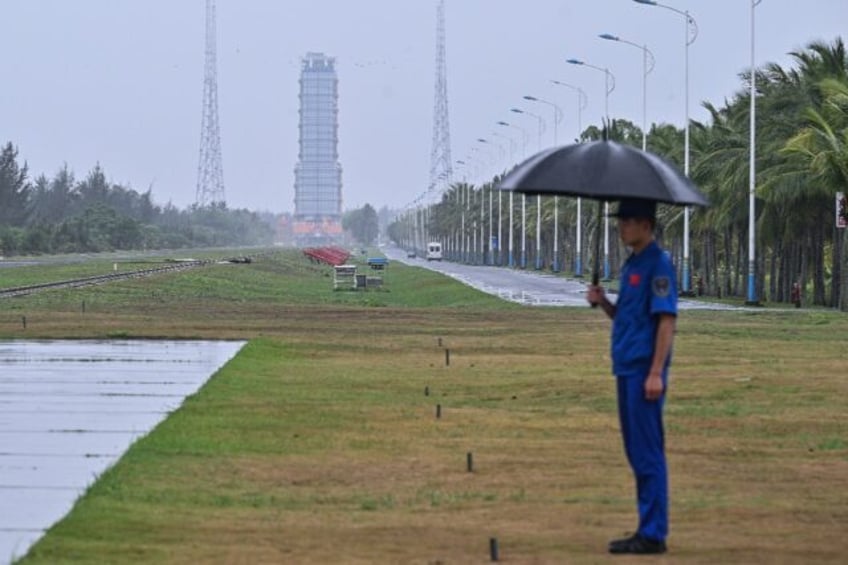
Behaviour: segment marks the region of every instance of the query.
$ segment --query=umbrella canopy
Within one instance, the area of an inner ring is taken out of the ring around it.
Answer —
[[[618,200],[624,198],[637,198],[672,204],[708,206],[709,202],[686,176],[673,165],[658,155],[612,141],[596,141],[548,149],[529,158],[506,175],[499,185],[499,189],[531,194],[548,194],[578,196],[607,201]]]

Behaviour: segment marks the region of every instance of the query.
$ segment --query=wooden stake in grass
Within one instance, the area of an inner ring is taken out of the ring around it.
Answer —
[[[27,328],[27,323],[26,316],[22,316],[22,326],[25,331]]]
[[[449,349],[445,349],[445,362],[446,366],[449,366],[450,364],[450,351]]]
[[[430,393],[429,386],[425,386],[424,393],[425,396],[429,396]]]
[[[442,339],[440,336],[437,341],[438,341],[438,346],[441,347],[442,347]]]
[[[473,455],[471,452],[467,452],[467,470],[470,474],[474,472],[473,459]]]
[[[490,538],[489,543],[490,555],[491,561],[495,562],[499,561],[499,553],[498,542],[497,538],[492,537],[494,538]]]
[[[84,314],[85,314],[85,301],[83,300],[81,304],[81,313]]]
[[[442,405],[438,404],[436,406],[436,417],[437,419],[441,418],[441,406]]]

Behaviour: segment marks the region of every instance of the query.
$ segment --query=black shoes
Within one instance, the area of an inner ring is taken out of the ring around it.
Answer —
[[[637,533],[630,537],[611,541],[609,545],[609,552],[613,554],[658,554],[665,553],[667,549],[666,545],[664,541],[655,541],[644,537]]]

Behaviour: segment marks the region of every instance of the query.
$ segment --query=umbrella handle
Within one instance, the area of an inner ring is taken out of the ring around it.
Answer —
[[[597,203],[597,222],[596,227],[593,263],[592,286],[598,286],[600,281],[600,240],[601,226],[603,218],[602,205],[602,201],[598,200]],[[591,305],[592,308],[596,308],[600,305],[596,303]]]
[[[599,274],[598,272],[594,272],[592,278],[592,284],[593,286],[597,286],[599,283]]]
[[[599,274],[596,270],[593,274],[592,279],[592,285],[594,286],[598,286],[599,282]],[[593,303],[592,305],[591,303],[591,308],[596,308],[600,305],[597,303]]]

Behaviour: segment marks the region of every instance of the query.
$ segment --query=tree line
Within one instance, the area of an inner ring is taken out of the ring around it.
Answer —
[[[99,163],[81,180],[77,181],[72,171],[65,164],[51,179],[43,174],[30,180],[27,163],[20,164],[18,148],[9,141],[0,151],[0,255],[87,252],[119,250],[175,248],[265,244],[273,241],[274,231],[271,223],[246,210],[229,210],[223,202],[204,207],[193,206],[182,211],[171,204],[160,206],[153,201],[151,189],[141,193],[123,185],[109,182]]]
[[[848,57],[841,37],[832,42],[812,42],[804,49],[790,54],[795,62],[790,69],[772,63],[740,76],[744,86],[721,105],[703,102],[711,118],[706,122],[690,121],[690,177],[713,204],[708,209],[696,209],[691,216],[691,289],[713,296],[744,298],[748,264],[748,233],[750,80],[754,80],[757,109],[756,139],[755,272],[756,296],[775,302],[790,302],[792,284],[801,283],[807,303],[848,309],[848,230],[837,228],[836,194],[848,191]],[[497,199],[497,177],[480,187],[454,182],[435,205],[410,210],[391,225],[389,235],[394,241],[408,245],[417,226],[424,226],[429,238],[438,239],[457,249],[470,240],[477,251],[470,259],[498,256],[502,263],[506,241],[497,249],[480,228],[488,221],[488,199],[491,192],[504,241],[511,231],[518,242],[521,226],[520,197],[515,199],[512,225],[507,224],[506,198]],[[561,264],[568,271],[576,262],[576,199],[559,197],[557,235],[561,257],[552,257],[554,197],[542,198],[542,239],[537,253],[536,245],[536,198],[528,198],[525,232],[533,266],[537,255],[543,265]],[[669,124],[653,124],[647,134],[647,148],[684,168],[684,130]],[[682,261],[683,229],[682,209],[662,206],[659,213],[662,238],[680,267]],[[609,138],[641,147],[642,129],[628,120],[616,119],[608,127]],[[583,263],[591,261],[592,245],[587,245],[598,232],[595,214],[583,207]],[[581,141],[599,140],[602,131],[595,125],[581,133]],[[611,246],[611,264],[617,267],[625,251],[618,245]],[[619,241],[613,230],[611,242]]]
[[[379,233],[379,224],[378,213],[370,204],[366,203],[363,207],[345,212],[342,218],[342,226],[345,231],[349,232],[355,241],[367,246],[375,243]]]

